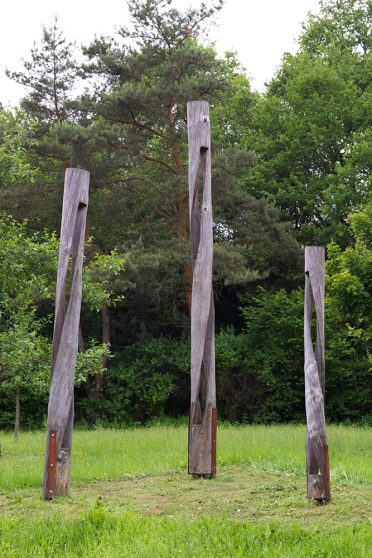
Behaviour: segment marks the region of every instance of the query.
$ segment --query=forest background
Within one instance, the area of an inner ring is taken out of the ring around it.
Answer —
[[[368,422],[370,415],[371,213],[371,80],[371,2],[367,0],[322,0],[319,15],[310,15],[303,27],[297,54],[284,54],[280,67],[263,94],[254,92],[234,52],[220,57],[202,35],[223,3],[180,12],[167,0],[128,0],[131,22],[115,36],[98,38],[80,52],[65,37],[57,21],[46,27],[21,71],[7,74],[28,89],[17,110],[0,109],[0,428],[19,427],[42,427],[47,411],[53,313],[64,169],[71,166],[91,170],[91,185],[86,236],[84,288],[75,394],[77,422],[83,425],[118,425],[147,422],[155,417],[187,415],[189,403],[189,316],[191,279],[188,231],[186,102],[205,98],[210,104],[212,137],[212,174],[214,217],[214,288],[216,308],[216,367],[219,418],[244,422],[283,422],[304,420],[303,337],[303,245],[326,245],[326,413],[328,420]]]

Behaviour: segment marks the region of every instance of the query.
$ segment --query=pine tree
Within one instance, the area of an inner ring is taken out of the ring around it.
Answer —
[[[14,72],[7,70],[7,76],[29,89],[29,93],[21,101],[22,108],[29,114],[38,119],[39,123],[44,125],[42,129],[56,122],[62,122],[72,119],[74,114],[74,105],[71,93],[76,83],[78,76],[78,68],[73,56],[74,44],[66,40],[56,18],[50,27],[43,26],[42,37],[39,47],[35,42],[31,52],[31,59],[23,61],[24,71]]]
[[[297,264],[298,247],[287,235],[275,212],[266,202],[254,200],[244,192],[241,179],[252,162],[252,154],[245,144],[239,150],[238,139],[242,133],[241,126],[232,140],[229,130],[235,124],[231,117],[240,123],[235,101],[243,93],[244,99],[238,106],[244,108],[251,95],[249,84],[237,76],[237,67],[230,57],[219,59],[213,47],[201,45],[201,38],[222,2],[209,9],[203,3],[199,9],[183,12],[173,9],[169,1],[138,0],[130,2],[132,25],[130,30],[122,28],[118,40],[100,38],[84,50],[90,61],[85,67],[85,76],[97,85],[91,95],[85,94],[79,100],[79,118],[61,122],[57,121],[48,129],[48,148],[59,149],[70,165],[89,168],[92,176],[89,215],[89,233],[94,239],[93,249],[105,253],[116,247],[119,254],[125,254],[127,284],[124,305],[113,310],[111,324],[114,349],[142,339],[161,335],[180,336],[189,331],[187,307],[190,303],[191,274],[188,235],[188,211],[186,105],[189,100],[207,99],[212,113],[221,114],[227,101],[231,103],[231,116],[221,119],[221,126],[212,128],[213,196],[215,227],[215,284],[219,289],[224,324],[236,323],[239,291],[269,276],[280,277],[288,271],[288,260],[294,268]],[[84,336],[100,325],[87,312],[82,321]],[[97,384],[90,392],[99,395],[102,386]],[[81,114],[90,115],[82,120]]]
[[[173,212],[176,217],[177,234],[182,241],[186,241],[188,216],[187,193],[187,180],[177,180],[184,175],[186,105],[188,100],[205,98],[212,101],[227,84],[225,63],[217,58],[214,49],[199,44],[198,39],[205,23],[222,7],[222,1],[208,9],[203,3],[199,9],[190,9],[182,13],[172,7],[169,0],[133,0],[128,4],[132,20],[131,30],[124,28],[120,29],[121,43],[99,39],[85,51],[91,60],[90,71],[105,78],[106,86],[95,108],[97,112],[106,121],[121,126],[121,134],[115,143],[116,149],[122,149],[138,165],[141,160],[153,164],[159,170],[165,171],[166,181],[171,181],[177,193]],[[185,272],[190,290],[190,266],[186,264]]]

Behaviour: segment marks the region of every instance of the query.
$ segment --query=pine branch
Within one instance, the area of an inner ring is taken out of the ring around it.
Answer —
[[[178,174],[176,170],[172,166],[165,162],[161,160],[151,157],[144,155],[142,155],[144,159],[149,161],[157,163],[163,166],[172,172],[176,175]]]

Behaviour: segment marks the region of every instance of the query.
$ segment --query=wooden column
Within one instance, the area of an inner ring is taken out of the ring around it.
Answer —
[[[214,302],[212,286],[213,248],[213,232],[211,186],[211,163],[209,105],[204,101],[194,101],[187,104],[189,159],[189,204],[191,249],[193,276],[192,281],[191,324],[191,402],[189,418],[188,470],[190,474],[214,476],[216,472],[216,426],[217,422],[216,405],[214,327]],[[199,172],[201,176],[202,187],[200,194],[203,203],[199,203]]]
[[[56,294],[51,383],[48,410],[48,425],[46,445],[46,455],[43,488],[44,499],[50,499],[67,493],[69,485],[74,411],[74,375],[78,348],[80,313],[82,293],[82,277],[83,255],[90,173],[85,170],[66,168],[64,191]],[[66,295],[66,285],[70,284],[68,301]],[[68,271],[71,258],[71,274]]]
[[[305,362],[304,366],[305,378],[305,396],[307,423],[307,497],[321,501],[330,499],[330,480],[329,461],[324,408],[325,386],[324,326],[324,277],[325,251],[324,247],[305,247],[305,292],[304,315],[304,342]],[[312,339],[312,314],[314,306],[316,313],[316,335],[315,348]]]

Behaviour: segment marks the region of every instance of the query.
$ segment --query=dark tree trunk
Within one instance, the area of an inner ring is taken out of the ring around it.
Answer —
[[[95,399],[99,398],[102,393],[103,387],[104,377],[104,373],[100,373],[93,377],[88,379],[85,385],[85,389],[88,399]],[[101,314],[102,322],[102,343],[110,344],[110,313],[109,309],[107,305],[103,305],[100,310]],[[107,365],[107,357],[102,358],[102,366],[105,368]]]
[[[19,426],[20,410],[19,393],[19,389],[20,388],[16,389],[16,414],[14,424],[14,430],[13,435],[15,445],[18,441],[19,435]]]
[[[14,436],[14,442],[17,443],[18,441],[19,436],[20,420],[20,392],[19,388],[16,389],[15,400],[15,415]]]
[[[172,112],[172,106],[168,105],[166,108],[166,116],[169,130],[172,138],[171,141],[171,146],[172,156],[175,166],[175,174],[180,175],[184,175],[184,168],[180,152],[178,148],[176,137],[175,125]],[[178,233],[180,238],[187,243],[188,202],[188,194],[186,190],[179,194],[177,213],[178,227]],[[192,281],[192,267],[189,263],[184,266],[184,273],[186,285],[186,298],[187,306],[191,316]]]
[[[102,343],[110,344],[110,313],[109,309],[107,305],[103,305],[101,308],[102,328]],[[96,388],[97,398],[101,395],[103,387],[104,373],[101,373],[96,375]],[[108,359],[106,356],[102,360],[102,364],[103,368],[106,368]]]
[[[84,339],[81,327],[81,325],[79,325],[79,330],[78,347],[78,352],[80,353],[84,353],[85,351],[85,346]]]

